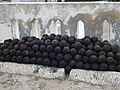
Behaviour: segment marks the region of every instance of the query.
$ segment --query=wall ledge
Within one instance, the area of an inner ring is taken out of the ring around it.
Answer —
[[[6,62],[0,62],[0,72],[15,73],[26,75],[32,75],[44,78],[47,78],[56,79],[54,78],[59,79],[64,79],[65,77],[65,72],[64,68],[58,68],[52,67],[48,67],[40,65],[26,64],[21,64]]]
[[[76,69],[72,69],[71,71],[68,79],[70,80],[77,81],[81,81],[93,84],[102,85],[120,85],[120,72],[108,71],[98,71],[84,70]]]
[[[0,62],[0,72],[5,72],[13,74],[15,74],[30,75],[35,76],[48,79],[57,79],[64,80],[66,79],[71,81],[82,82],[80,81],[93,84],[98,85],[120,85],[120,72],[104,71],[98,71],[86,70],[76,69],[72,69],[67,79],[66,75],[65,77],[65,72],[64,68],[60,68],[50,67],[40,65],[26,64],[22,64],[7,62]]]

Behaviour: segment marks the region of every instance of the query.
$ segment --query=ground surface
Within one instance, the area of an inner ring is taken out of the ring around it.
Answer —
[[[12,74],[8,73],[0,72],[0,90],[120,90],[120,86],[103,86],[93,85],[88,83],[82,82],[70,81],[66,79],[64,80],[52,79],[48,79],[40,78],[36,76],[28,76],[17,74]]]

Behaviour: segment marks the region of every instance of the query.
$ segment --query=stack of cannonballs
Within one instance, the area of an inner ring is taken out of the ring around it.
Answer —
[[[104,71],[120,71],[120,50],[119,45],[112,45],[106,40],[102,42],[103,41],[98,40],[98,38],[93,36],[94,37],[85,36],[84,38],[80,39],[75,38],[74,36],[62,35],[57,35],[53,34],[47,35],[48,34],[43,34],[42,38],[40,39],[33,36],[31,37],[27,36],[22,38],[21,40],[17,39],[8,39],[3,42],[5,43],[1,43],[0,46],[0,61],[9,62],[13,62],[29,64],[35,64],[53,67],[57,67],[64,68],[67,74],[71,71],[70,70],[74,68],[91,70]]]

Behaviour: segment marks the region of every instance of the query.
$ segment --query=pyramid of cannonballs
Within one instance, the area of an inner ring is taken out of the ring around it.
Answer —
[[[40,39],[33,36],[31,37],[27,36],[22,38],[21,40],[17,39],[8,39],[3,42],[5,43],[1,43],[0,46],[0,61],[7,62],[12,62],[30,64],[35,64],[53,67],[56,67],[65,68],[66,73],[69,73],[71,69],[75,68],[82,69],[92,70],[103,71],[120,71],[120,50],[119,45],[115,44],[116,45],[111,45],[107,40],[101,41],[97,39],[99,38],[92,36],[94,37],[85,36],[84,38],[80,39],[75,38],[74,36],[62,35],[57,35],[53,34],[47,35],[48,34],[43,34],[42,38]]]

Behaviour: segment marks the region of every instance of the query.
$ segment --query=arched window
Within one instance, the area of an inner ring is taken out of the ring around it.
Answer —
[[[77,28],[76,37],[79,38],[84,38],[85,36],[84,24],[83,21],[79,20],[77,24]]]
[[[49,28],[50,30],[49,31],[50,33],[61,34],[61,24],[60,20],[53,20],[52,19],[51,24]],[[47,32],[46,31],[46,33],[47,33]]]
[[[54,26],[54,33],[57,34],[61,34],[61,24],[60,20],[57,20],[53,23],[55,23]]]
[[[34,36],[39,37],[38,26],[38,21],[34,18],[31,23],[32,23],[31,37],[32,36]]]
[[[110,25],[108,21],[106,19],[103,23],[103,35],[102,36],[103,40],[110,40],[110,37],[109,39],[110,36],[109,37],[110,34]]]
[[[20,39],[20,34],[19,27],[18,20],[14,19],[12,21],[12,36],[13,38],[17,38]]]

